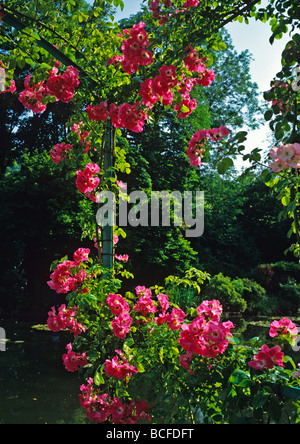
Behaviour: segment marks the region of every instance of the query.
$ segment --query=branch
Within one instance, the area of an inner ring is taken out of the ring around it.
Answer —
[[[61,51],[38,34],[37,33],[36,44],[44,49],[56,59],[60,61],[63,65],[67,66],[74,66],[82,75],[85,78],[95,87],[100,86],[100,84],[96,81],[73,60],[72,60]],[[16,29],[20,32],[28,36],[26,32],[27,25],[25,24],[17,18],[12,15],[5,7],[2,7],[4,13],[2,18],[3,22],[4,22]]]
[[[231,14],[230,17],[223,21],[221,28],[225,27],[225,26],[231,22],[236,18],[243,15],[247,10],[251,10],[255,5],[261,2],[261,0],[253,0],[248,3],[250,4],[245,5],[243,8],[236,11],[236,10],[231,11],[229,14]]]

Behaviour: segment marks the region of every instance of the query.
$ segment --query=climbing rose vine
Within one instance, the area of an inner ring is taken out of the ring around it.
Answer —
[[[121,293],[122,279],[133,276],[122,267],[128,260],[128,255],[114,255],[117,260],[113,276],[103,268],[100,259],[102,234],[97,225],[86,229],[97,250],[98,256],[83,248],[77,249],[71,261],[66,257],[52,265],[48,284],[50,289],[65,297],[68,303],[50,309],[47,324],[52,332],[67,331],[74,335],[74,341],[66,346],[66,352],[62,357],[65,368],[70,372],[82,371],[87,382],[80,387],[80,402],[89,419],[98,423],[134,424],[140,421],[146,422],[164,417],[163,404],[169,404],[169,411],[179,413],[184,421],[193,418],[194,406],[214,422],[226,421],[233,404],[233,416],[240,396],[243,401],[243,410],[250,398],[255,400],[254,410],[270,398],[270,384],[275,380],[282,384],[299,377],[299,371],[285,370],[286,363],[292,360],[284,355],[284,344],[294,344],[298,328],[288,318],[273,322],[270,327],[271,347],[257,339],[254,347],[242,347],[233,336],[234,323],[222,320],[223,310],[219,300],[204,301],[197,307],[178,307],[171,288],[137,286],[134,292]],[[77,138],[83,149],[80,154],[84,162],[74,173],[77,190],[89,200],[97,204],[99,191],[112,184],[105,182],[103,167],[104,125],[110,117],[114,128],[140,133],[155,114],[151,114],[156,105],[172,110],[179,119],[186,119],[198,106],[191,93],[196,86],[208,87],[216,78],[207,58],[188,41],[178,60],[163,60],[163,51],[157,50],[143,21],[124,31],[114,39],[115,47],[105,60],[107,68],[127,77],[123,86],[130,86],[124,100],[117,99],[119,93],[109,85],[109,93],[87,95],[80,104],[80,110],[71,125],[70,138]],[[57,61],[43,77],[30,74],[25,78],[23,91],[17,94],[25,108],[35,113],[45,112],[49,103],[59,102],[70,103],[76,95],[77,88],[83,86],[77,68],[71,65],[64,69]],[[200,129],[193,136],[188,146],[187,155],[192,166],[200,167],[210,146],[218,148],[231,133],[225,126],[211,129]],[[179,9],[171,0],[155,1],[149,3],[149,9],[164,33],[168,24],[176,14],[188,13],[182,18],[187,23],[195,8],[201,4],[199,0],[182,1]],[[278,147],[274,147],[270,155],[275,161],[271,166],[274,172],[299,167],[300,148],[298,143],[282,143]],[[69,162],[76,166],[76,144],[63,142],[55,145],[50,153],[54,163]],[[288,95],[287,102],[292,101],[292,94],[287,84],[278,85],[274,82],[272,89]],[[292,110],[275,96],[272,104],[283,112]],[[11,78],[2,93],[16,93],[16,86]],[[186,280],[184,284],[200,290],[198,281]],[[113,238],[116,246],[121,231],[117,230]],[[122,188],[122,183],[115,177],[111,180]],[[121,149],[115,156],[124,156]],[[125,159],[119,170],[124,171]],[[7,68],[0,62],[2,70]],[[220,407],[221,398],[225,405]]]
[[[80,83],[78,70],[72,66],[68,67],[65,73],[61,75],[58,75],[58,68],[61,64],[58,61],[49,73],[49,77],[46,81],[42,81],[35,84],[32,81],[32,75],[27,76],[24,83],[25,89],[20,95],[19,98],[20,102],[29,110],[33,111],[35,113],[39,113],[43,112],[47,109],[47,105],[44,103],[44,99],[54,95],[57,101],[61,101],[68,104],[73,98],[76,90]]]

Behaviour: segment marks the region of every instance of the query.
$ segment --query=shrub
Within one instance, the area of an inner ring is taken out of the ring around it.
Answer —
[[[200,295],[201,289],[206,283],[210,279],[210,275],[197,269],[193,267],[185,272],[185,274],[182,278],[175,276],[168,276],[165,280],[166,288],[168,292],[172,297],[174,303],[180,305],[185,309],[191,307],[196,307],[203,299]]]
[[[289,278],[293,278],[300,284],[300,267],[299,263],[284,261],[274,263],[270,264],[263,264],[256,267],[251,273],[251,277],[255,280],[266,289],[272,289],[273,291],[277,291],[281,284],[286,284]]]
[[[293,278],[289,278],[287,284],[280,284],[280,289],[278,293],[279,300],[280,312],[286,314],[290,313],[295,314],[297,313],[300,307],[300,285]]]
[[[288,279],[291,278],[295,279],[299,284],[300,282],[300,267],[299,263],[290,262],[286,261],[279,261],[281,262],[277,262],[270,265],[275,275],[275,280],[280,283],[287,283]]]
[[[245,278],[246,279],[242,279],[244,287],[243,293],[243,297],[247,303],[247,314],[256,315],[271,315],[277,312],[277,307],[276,298],[268,296],[266,290],[258,283],[254,280],[249,279]]]
[[[271,266],[267,264],[263,264],[258,266],[253,270],[251,274],[255,281],[256,281],[262,286],[267,289],[270,288],[274,276],[274,272]]]
[[[231,280],[231,278],[223,275],[224,274],[220,273],[212,278],[205,291],[205,297],[209,299],[218,299],[221,303],[224,310],[232,312],[244,312],[247,308],[247,303],[243,296],[243,292],[244,288],[242,279]]]

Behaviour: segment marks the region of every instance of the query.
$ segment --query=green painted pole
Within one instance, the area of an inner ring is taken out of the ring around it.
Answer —
[[[112,270],[114,265],[114,230],[113,223],[114,225],[113,207],[110,212],[108,217],[107,224],[103,227],[102,234],[102,245],[103,267]],[[104,155],[104,168],[105,178],[109,180],[112,176],[112,169],[114,165],[114,131],[112,123],[110,117],[107,122],[105,138]]]

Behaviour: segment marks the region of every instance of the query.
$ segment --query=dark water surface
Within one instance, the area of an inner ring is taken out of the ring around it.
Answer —
[[[0,424],[88,424],[84,412],[79,403],[80,386],[84,381],[76,374],[70,373],[65,370],[62,360],[66,345],[73,340],[73,336],[65,333],[54,334],[48,331],[42,331],[32,328],[31,322],[0,321],[0,328],[4,328],[7,340],[5,352],[0,352]],[[235,333],[242,343],[246,343],[251,338],[257,336],[266,339],[266,343],[271,343],[268,333],[269,321],[266,319],[262,321],[255,320],[247,322],[241,319],[231,319],[236,326]],[[300,352],[296,353],[290,350],[289,355],[294,359],[296,363],[300,362]]]
[[[60,341],[56,342],[58,338],[51,332],[31,329],[32,324],[24,322],[0,321],[0,327],[5,328],[6,338],[6,352],[0,352],[0,424],[70,424],[85,423],[85,414],[79,403],[80,386],[83,382],[77,375],[66,371],[61,358],[65,351],[65,347],[73,338],[66,333],[59,334]]]

